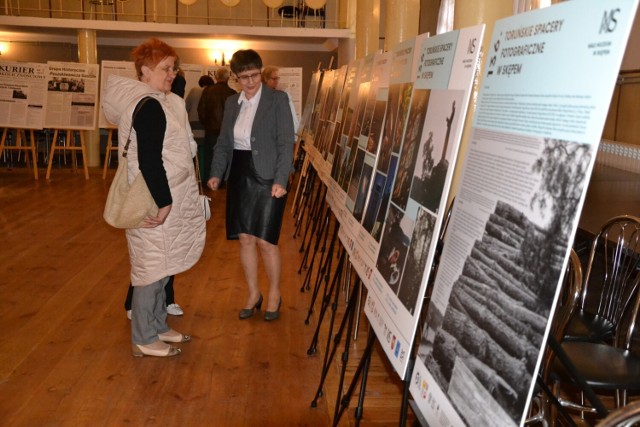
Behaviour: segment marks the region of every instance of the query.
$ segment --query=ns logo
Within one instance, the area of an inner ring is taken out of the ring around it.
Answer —
[[[617,18],[616,16],[620,11],[619,7],[618,9],[613,9],[609,11],[605,11],[603,15],[600,27],[599,34],[606,33],[611,33],[616,30],[617,22]]]

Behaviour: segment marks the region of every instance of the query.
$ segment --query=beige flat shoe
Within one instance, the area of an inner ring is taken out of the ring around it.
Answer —
[[[172,329],[164,333],[157,335],[161,341],[175,343],[185,343],[191,341],[191,336],[182,334]]]
[[[133,356],[140,357],[147,356],[164,357],[168,357],[175,356],[181,353],[181,350],[166,343],[161,341],[157,341],[150,344],[142,345],[132,344],[132,352]]]

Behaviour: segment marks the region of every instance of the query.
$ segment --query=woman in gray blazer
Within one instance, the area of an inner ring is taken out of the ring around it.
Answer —
[[[280,251],[277,245],[286,203],[287,186],[292,167],[294,134],[293,123],[287,93],[273,90],[261,83],[262,61],[258,53],[250,49],[235,52],[230,62],[230,66],[241,87],[241,92],[228,98],[225,104],[223,120],[211,167],[211,177],[206,184],[213,190],[217,190],[223,177],[227,182],[226,231],[228,240],[239,240],[241,261],[249,293],[244,307],[239,313],[240,320],[249,318],[262,307],[263,298],[258,282],[258,247],[262,256],[269,283],[269,289],[264,317],[267,321],[278,319],[282,302],[279,282],[281,269]]]

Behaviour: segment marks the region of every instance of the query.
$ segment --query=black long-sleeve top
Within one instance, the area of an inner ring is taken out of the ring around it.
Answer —
[[[159,102],[155,99],[149,98],[140,109],[134,119],[133,126],[137,133],[139,167],[144,179],[157,206],[161,208],[172,204],[172,200],[166,172],[162,158],[162,152],[166,127],[166,116]]]

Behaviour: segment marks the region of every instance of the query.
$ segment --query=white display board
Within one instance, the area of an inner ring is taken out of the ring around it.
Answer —
[[[406,377],[410,353],[414,340],[441,225],[444,219],[446,204],[471,91],[471,87],[477,66],[484,25],[480,25],[431,37],[417,38],[413,53],[405,52],[414,58],[410,62],[410,81],[406,81],[406,66],[399,72],[393,65],[388,101],[389,110],[386,118],[384,138],[373,178],[374,185],[369,202],[369,206],[382,205],[382,199],[388,200],[385,213],[380,206],[377,211],[365,215],[366,230],[371,232],[357,234],[355,249],[363,254],[355,259],[369,259],[374,240],[379,242],[379,247],[370,269],[370,277],[365,312],[391,363],[402,378]],[[388,187],[389,176],[393,181],[392,187]]]
[[[96,123],[98,107],[99,79],[99,64],[84,64],[65,62],[57,62],[49,61],[47,79],[47,106],[44,126],[48,128],[59,129],[86,130],[92,130],[96,128]]]
[[[101,63],[100,97],[103,100],[106,82],[111,74],[126,77],[133,79],[137,79],[135,67],[134,63],[130,61],[115,61],[103,60]],[[110,128],[114,129],[117,128],[117,124],[110,123],[106,118],[102,110],[102,103],[100,103],[99,114],[99,128]]]
[[[47,105],[47,64],[0,61],[0,127],[22,128],[29,129],[43,129]]]
[[[577,224],[621,61],[637,5],[637,0],[585,0],[564,3],[496,21],[482,79],[473,125],[456,198],[410,384],[410,391],[429,426],[514,426],[522,422],[533,387],[559,286]]]

